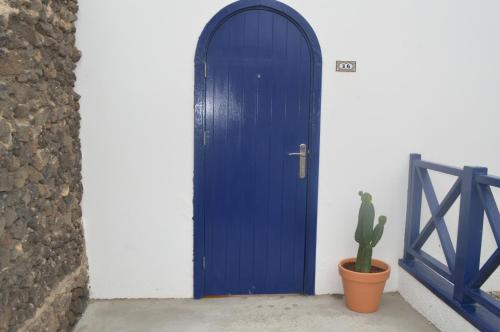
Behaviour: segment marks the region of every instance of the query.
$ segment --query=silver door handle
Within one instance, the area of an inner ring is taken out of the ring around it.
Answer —
[[[300,144],[299,147],[299,152],[289,153],[287,154],[290,156],[299,156],[299,178],[303,180],[306,176],[306,170],[307,150],[307,145],[305,144]]]

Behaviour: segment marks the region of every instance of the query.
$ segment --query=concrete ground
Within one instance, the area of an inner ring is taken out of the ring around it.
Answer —
[[[324,295],[311,297],[298,295],[276,296],[247,296],[223,298],[211,298],[199,300],[183,299],[151,300],[120,300],[92,301],[73,332],[117,332],[196,331],[284,331],[305,331],[309,332],[324,331],[398,331],[438,331],[435,327],[406,303],[398,293],[390,293],[384,295],[379,312],[372,314],[358,314],[350,311],[345,307],[341,296]]]

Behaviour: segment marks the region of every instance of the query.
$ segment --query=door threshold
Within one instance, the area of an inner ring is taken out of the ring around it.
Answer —
[[[235,294],[215,295],[206,295],[201,298],[205,298],[208,299],[229,298],[234,298],[253,297],[282,297],[301,296],[305,296],[305,294],[301,293],[279,293],[275,294],[269,293],[271,294]]]

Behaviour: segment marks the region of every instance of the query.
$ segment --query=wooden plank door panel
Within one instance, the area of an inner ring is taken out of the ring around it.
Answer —
[[[217,29],[210,42],[207,53],[207,69],[205,103],[204,213],[205,217],[205,295],[242,294],[303,293],[304,288],[307,179],[299,179],[299,161],[297,156],[289,156],[288,152],[297,152],[300,144],[308,144],[311,85],[311,60],[308,45],[301,31],[289,20],[275,12],[263,10],[247,10],[233,16]]]

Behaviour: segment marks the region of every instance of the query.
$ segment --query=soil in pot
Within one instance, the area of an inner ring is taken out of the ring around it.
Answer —
[[[355,262],[349,262],[342,265],[345,269],[356,272],[355,267]],[[385,271],[386,270],[372,265],[369,273],[377,273]]]

